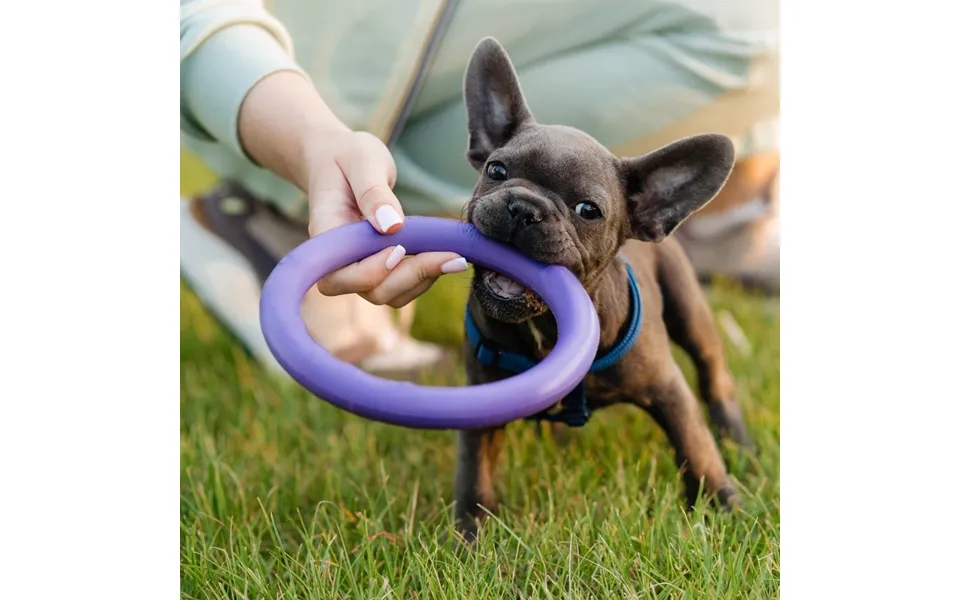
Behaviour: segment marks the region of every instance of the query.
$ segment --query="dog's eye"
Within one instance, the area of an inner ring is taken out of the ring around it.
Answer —
[[[492,162],[486,167],[487,176],[496,181],[505,181],[508,177],[507,170],[503,163],[497,162]]]
[[[584,219],[593,220],[600,218],[602,215],[600,210],[596,205],[591,202],[580,202],[575,207],[575,212]]]

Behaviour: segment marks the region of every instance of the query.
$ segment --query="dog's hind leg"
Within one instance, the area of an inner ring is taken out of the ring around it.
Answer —
[[[737,400],[734,380],[727,366],[721,339],[709,306],[692,267],[681,246],[669,237],[657,246],[658,280],[661,286],[664,304],[663,314],[669,337],[690,356],[695,366],[702,400],[707,404],[711,418],[720,436],[729,438],[746,448],[754,447],[746,427],[740,406]]]
[[[488,511],[495,511],[497,502],[494,486],[494,477],[496,462],[503,447],[505,430],[503,427],[488,429],[459,431],[458,436],[457,458],[454,495],[455,505],[455,517],[457,530],[467,542],[472,542],[476,537],[478,526]]]
[[[676,464],[682,470],[688,507],[693,506],[698,496],[701,479],[704,485],[704,492],[726,510],[739,504],[737,493],[731,482],[717,445],[693,393],[676,363],[671,361],[660,379],[653,383],[645,394],[646,400],[638,403],[665,431],[675,451]]]

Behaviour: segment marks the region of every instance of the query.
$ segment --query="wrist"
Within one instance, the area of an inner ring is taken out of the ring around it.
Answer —
[[[247,154],[256,162],[306,191],[309,174],[310,156],[317,141],[327,139],[331,136],[347,133],[351,130],[337,118],[319,95],[311,82],[302,74],[291,71],[280,71],[266,76],[251,89],[241,106],[238,125],[240,141]]]
[[[338,141],[353,133],[351,129],[330,113],[329,116],[318,114],[312,116],[297,133],[296,140],[298,157],[296,174],[297,184],[304,192],[308,191],[311,177],[317,166],[329,160],[332,149],[339,145]]]

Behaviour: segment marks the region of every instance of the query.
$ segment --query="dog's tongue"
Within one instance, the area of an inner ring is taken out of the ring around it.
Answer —
[[[495,274],[492,278],[492,286],[495,291],[505,296],[516,296],[525,293],[526,289],[524,286],[513,280],[501,274]]]

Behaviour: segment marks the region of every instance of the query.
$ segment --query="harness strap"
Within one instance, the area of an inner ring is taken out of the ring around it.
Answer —
[[[483,338],[468,309],[465,315],[465,332],[468,340],[474,349],[475,355],[481,364],[515,373],[521,373],[533,368],[538,362],[522,354],[504,350],[496,344]],[[610,351],[594,360],[588,373],[595,373],[609,368],[618,362],[634,346],[642,327],[642,302],[634,271],[622,255],[627,270],[630,298],[630,310],[627,322],[628,326],[624,335]],[[528,420],[555,422],[562,422],[571,427],[580,427],[586,424],[591,416],[584,391],[584,382],[582,381],[560,401],[559,405],[526,418]]]

